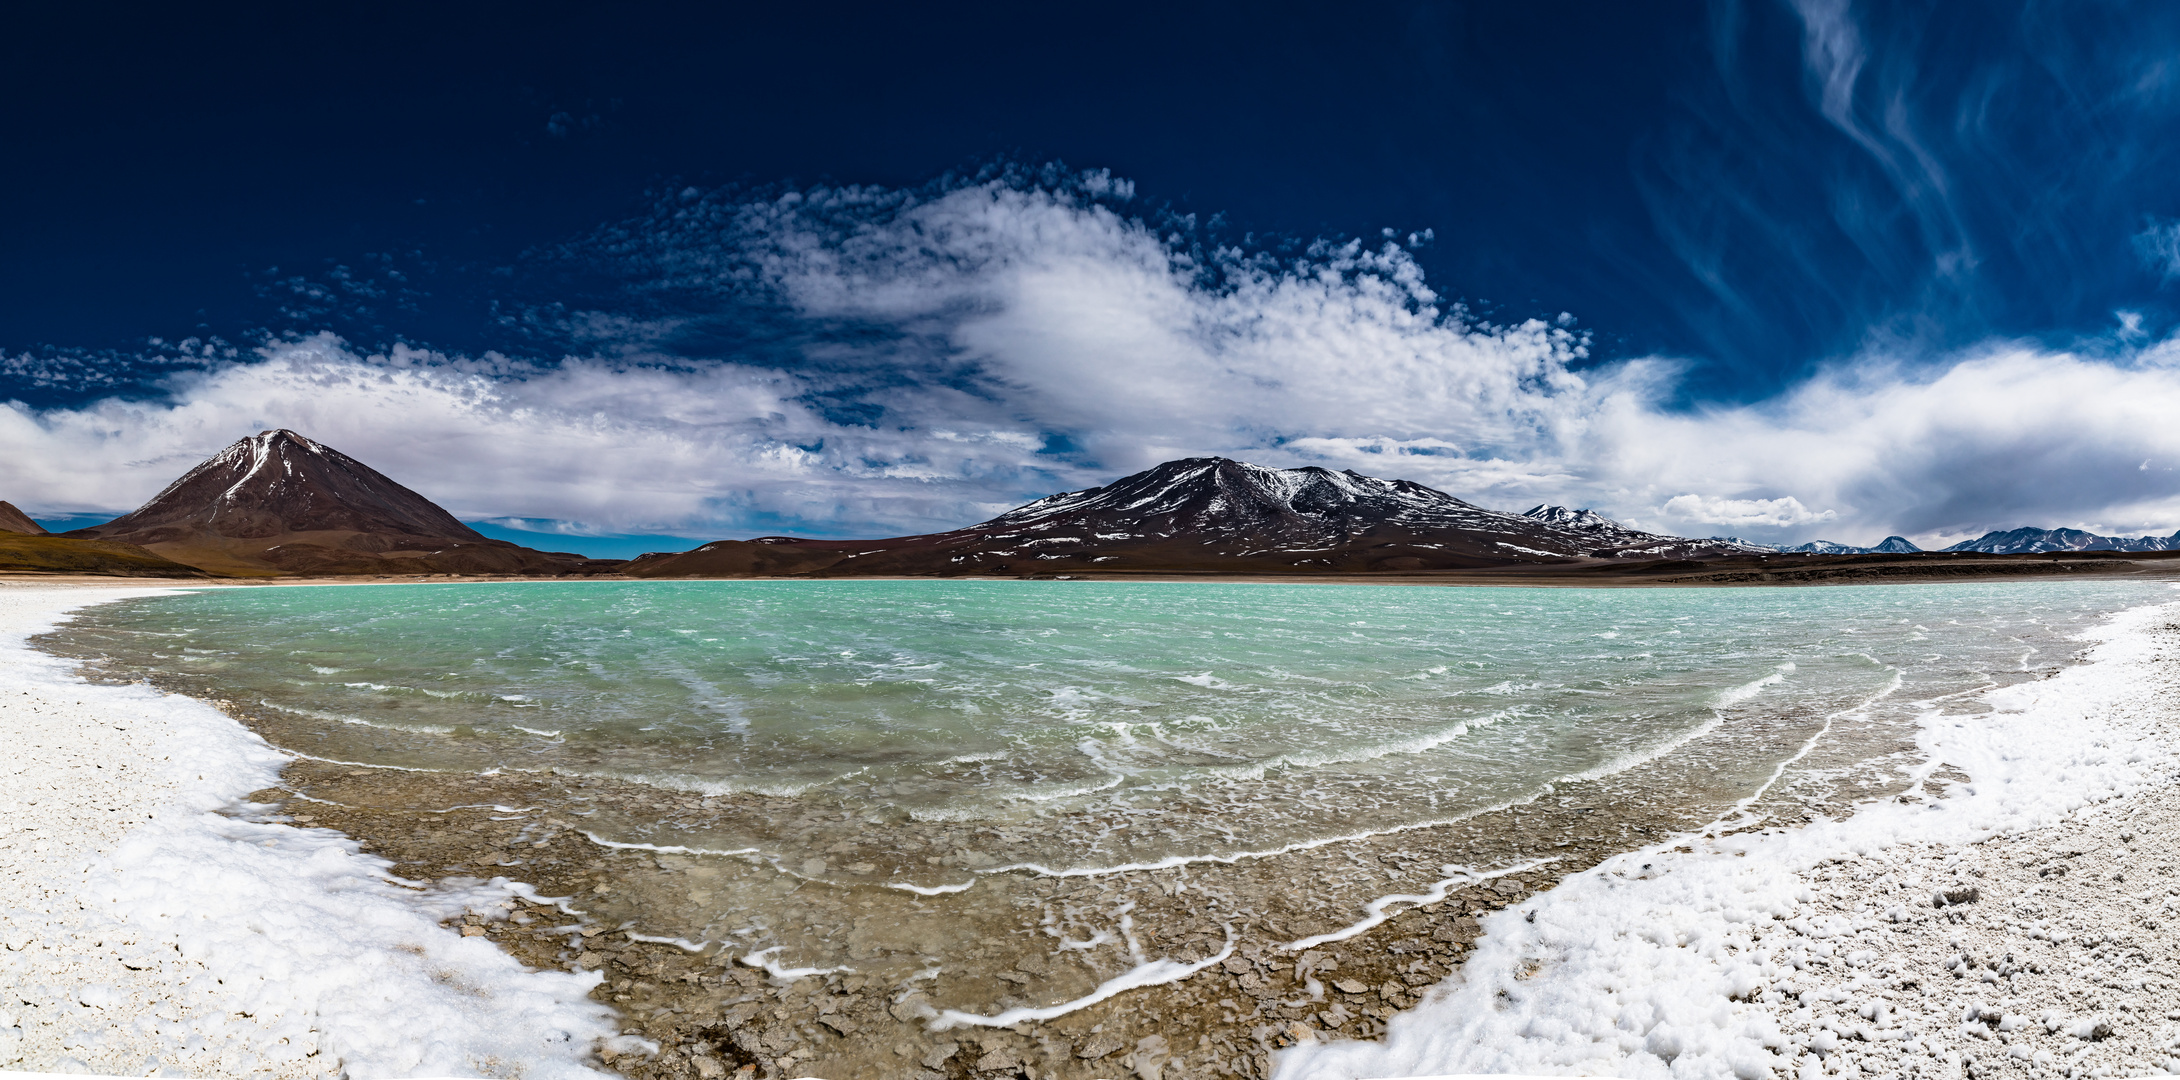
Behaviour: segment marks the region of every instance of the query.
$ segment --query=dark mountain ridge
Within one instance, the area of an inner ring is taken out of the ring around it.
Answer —
[[[2047,529],[2023,527],[2006,531],[1991,531],[1978,538],[1944,548],[1949,552],[1976,552],[2000,554],[2035,553],[2059,551],[2119,551],[2134,552],[2180,550],[2180,530],[2168,537],[2147,536],[2132,538],[2104,536],[2074,529]]]
[[[554,574],[602,572],[619,564],[568,553],[542,552],[482,536],[430,501],[355,459],[288,430],[271,430],[238,441],[184,474],[137,510],[101,525],[69,532],[68,537],[119,541],[138,545],[169,559],[215,572],[253,576],[280,574]]]
[[[640,577],[682,576],[1035,574],[1137,572],[1336,573],[1470,569],[1602,559],[1688,559],[1767,550],[1733,541],[1692,539],[1639,532],[1586,511],[1541,506],[1523,515],[1485,509],[1423,485],[1319,468],[1273,469],[1224,458],[1194,458],[1167,462],[1104,486],[1048,496],[971,527],[940,533],[875,540],[826,541],[777,536],[708,544],[685,553],[645,555],[624,570]]]

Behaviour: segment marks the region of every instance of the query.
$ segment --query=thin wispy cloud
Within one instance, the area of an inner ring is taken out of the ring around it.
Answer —
[[[1626,284],[1701,338],[1707,388],[1789,384],[1812,364],[1877,348],[1902,356],[1948,354],[2000,336],[2060,342],[2126,307],[2142,312],[2156,337],[2170,333],[2176,316],[2168,303],[2147,304],[2157,284],[2128,248],[2138,246],[2161,275],[2160,233],[2144,227],[2180,216],[2169,177],[2180,167],[2180,146],[2167,136],[2180,116],[2180,80],[2170,59],[2180,44],[2180,25],[2133,8],[2034,3],[1986,7],[1972,20],[1903,6],[1801,0],[1790,6],[1724,5],[1710,27],[1716,79],[1689,82],[1633,159],[1633,178],[1660,241],[1688,280],[1645,261],[1627,260]],[[1789,33],[1799,41],[1799,71],[1781,68],[1775,43]]]
[[[2180,221],[2154,222],[2134,237],[2135,250],[2146,265],[2167,281],[2180,277]]]

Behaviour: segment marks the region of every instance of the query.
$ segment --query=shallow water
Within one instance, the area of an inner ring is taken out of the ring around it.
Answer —
[[[1282,847],[1355,831],[1433,819],[1522,797],[1556,778],[1610,773],[1694,736],[1731,741],[1731,716],[1784,704],[1830,712],[1888,692],[1909,702],[1980,685],[2068,650],[2055,636],[2146,593],[2133,585],[1928,586],[1783,590],[1559,590],[1325,586],[966,582],[699,582],[384,586],[210,591],[92,609],[67,635],[135,666],[203,679],[225,695],[321,722],[313,754],[432,769],[567,769],[708,794],[752,792],[851,806],[861,813],[1034,829],[1040,863],[1055,870]],[[1112,814],[1159,815],[1159,827],[1110,832]]]
[[[1063,1004],[1170,954],[1193,964],[1250,920],[1291,937],[1343,932],[1372,897],[1420,889],[1472,859],[1531,857],[1523,838],[1452,832],[1409,850],[1364,850],[1359,839],[1452,822],[1581,784],[1622,808],[1712,815],[1766,786],[1822,739],[1838,762],[1892,751],[1930,703],[2055,670],[2079,649],[2070,637],[2111,611],[2164,597],[2161,583],[2044,583],[1764,589],[1485,589],[1257,584],[747,581],[526,583],[216,590],[91,608],[45,647],[241,705],[276,744],[325,759],[431,771],[418,777],[551,775],[639,781],[660,795],[583,793],[525,810],[522,836],[481,859],[519,878],[526,845],[571,831],[600,844],[662,848],[658,881],[620,881],[593,906],[640,931],[724,946],[785,971],[847,967],[924,980],[937,1005],[982,1014]],[[981,975],[1043,954],[1028,985],[1002,986]],[[1198,867],[1197,877],[1152,880],[1132,867]],[[419,784],[415,800],[447,800],[445,783]],[[1603,843],[1602,812],[1578,832]]]

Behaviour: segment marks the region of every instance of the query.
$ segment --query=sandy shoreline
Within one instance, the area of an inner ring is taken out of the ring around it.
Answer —
[[[1370,1071],[1374,1066],[1398,1064],[1400,1058],[1417,1071],[1452,1071],[1433,1067],[1470,1060],[1459,1055],[1436,1052],[1412,1054],[1403,1048],[1420,1045],[1402,1031],[1428,1019],[1435,1001],[1446,999],[1446,989],[1434,987],[1456,969],[1466,970],[1468,983],[1478,986],[1490,978],[1484,968],[1503,959],[1503,936],[1509,941],[1518,936],[1509,920],[1538,909],[1534,901],[1505,914],[1491,914],[1512,902],[1530,899],[1533,890],[1549,887],[1558,873],[1582,870],[1602,860],[1609,864],[1627,844],[1589,844],[1578,850],[1557,852],[1562,861],[1545,874],[1530,873],[1494,882],[1476,882],[1449,890],[1445,900],[1414,907],[1396,907],[1399,915],[1359,937],[1296,953],[1268,947],[1257,941],[1235,951],[1203,973],[1173,985],[1135,991],[1052,1024],[1001,1028],[955,1028],[949,1031],[929,1032],[927,1004],[919,1014],[914,993],[900,994],[881,986],[851,985],[855,980],[838,976],[792,980],[771,979],[744,966],[710,957],[692,956],[672,946],[628,940],[625,936],[609,934],[577,938],[564,934],[555,936],[542,920],[523,927],[488,917],[467,920],[476,925],[475,936],[494,941],[535,968],[571,971],[568,977],[596,979],[571,973],[598,970],[606,977],[594,995],[601,1001],[610,1001],[624,1011],[624,1019],[663,1044],[664,1052],[655,1057],[641,1054],[620,1055],[614,1065],[621,1071],[639,1076],[704,1077],[727,1071],[740,1064],[760,1065],[763,1075],[794,1075],[804,1068],[838,1078],[853,1075],[883,1075],[945,1077],[996,1076],[1114,1076],[1126,1074],[1149,1077],[1212,1075],[1263,1075],[1276,1069],[1281,1075],[1324,1076],[1397,1075],[1398,1071]],[[1690,1034],[1686,1046],[1673,1056],[1682,1060],[1672,1075],[1733,1075],[1738,1071],[1774,1070],[1807,1074],[1812,1062],[1819,1073],[1839,1073],[1848,1062],[1855,1063],[1855,1072],[1872,1075],[1925,1073],[1946,1068],[1948,1059],[1928,1055],[1933,1038],[1918,1036],[1915,1055],[1905,1052],[1910,1043],[1885,1034],[1902,1029],[1898,1020],[1911,1015],[1910,1005],[1930,1014],[1914,1013],[1917,1032],[1953,1031],[1954,1041],[1973,1052],[1983,1043],[2000,1044],[1963,1033],[1956,1014],[1948,1027],[1930,1018],[1966,1008],[1954,1000],[1921,988],[1935,984],[1935,977],[1907,980],[1916,984],[1911,997],[1902,997],[1898,986],[1890,986],[1889,1013],[1859,1021],[1873,1038],[1860,1039],[1860,1028],[1849,1031],[1838,1049],[1818,1053],[1807,1048],[1826,1041],[1816,1034],[1822,1024],[1838,1030],[1852,1026],[1838,1014],[1849,1005],[1858,1010],[1866,999],[1887,989],[1868,982],[1860,989],[1847,991],[1842,1003],[1828,1000],[1837,987],[1808,985],[1773,974],[1762,980],[1760,987],[1743,991],[1733,1009],[1763,1013],[1780,1034],[1767,1062],[1752,1058],[1738,1062],[1705,1056],[1702,1038]],[[141,1073],[149,1071],[147,1058],[157,1059],[156,1064],[194,1074],[208,1074],[214,1070],[234,1071],[234,1066],[217,1064],[222,1060],[242,1064],[245,1054],[265,1062],[269,1031],[253,1029],[249,1023],[238,1024],[229,1016],[222,1026],[194,1019],[195,1013],[176,1020],[160,1019],[148,1025],[140,1023],[145,1015],[159,1012],[155,1005],[163,985],[177,1003],[184,1001],[185,988],[211,968],[206,966],[183,977],[183,969],[170,964],[149,977],[120,964],[121,954],[117,951],[111,966],[129,974],[113,977],[143,981],[142,994],[130,1004],[110,1003],[102,1010],[78,1003],[65,1010],[78,1019],[108,1024],[107,1047],[66,1046],[69,1036],[64,1024],[46,1023],[42,1015],[33,1017],[37,1024],[23,1024],[23,1010],[1,1001],[0,1006],[16,1014],[0,1020],[12,1019],[22,1027],[13,1051],[18,1059],[10,1062],[8,1043],[0,1040],[0,1066],[55,1068],[54,1063],[71,1057],[102,1072]],[[57,951],[49,958],[35,942],[27,949],[12,949],[16,938],[27,932],[33,938],[62,939],[52,931],[54,917],[44,909],[64,907],[68,895],[84,896],[83,883],[52,874],[62,848],[49,842],[23,859],[12,853],[0,853],[6,869],[4,918],[8,936],[0,941],[11,946],[11,952],[0,953],[0,964],[13,963],[14,967],[0,969],[0,976],[29,988],[34,983],[19,972],[61,972]],[[1983,885],[1983,896],[1975,903],[1959,905],[1941,912],[1936,909],[1911,910],[1908,921],[1884,924],[1876,932],[1894,936],[1934,932],[1945,947],[1952,948],[1950,935],[1976,925],[1971,921],[1981,912],[1998,910],[2000,902],[2011,903],[2010,894],[2003,894],[1998,881],[2009,880],[2001,870],[2047,847],[2079,843],[2060,839],[2068,828],[2090,828],[2085,817],[2067,818],[2062,814],[2053,819],[2060,823],[2013,839],[1955,846],[1919,857],[1925,862],[1953,858],[1956,865],[1945,869],[1946,880],[1980,867],[1992,884]],[[2109,1063],[2145,1068],[2154,1067],[2156,1059],[2138,1045],[2137,1035],[2117,1021],[2106,1020],[2119,1035],[2095,1041],[2079,1040],[2089,1051],[2079,1062],[2055,1049],[2038,1044],[2038,1036],[2021,1034],[2021,1024],[2007,1025],[2005,1010],[2024,1008],[2031,999],[2027,989],[2050,972],[2021,974],[2009,969],[2006,973],[2025,989],[2011,1004],[2000,1002],[1999,996],[1985,991],[1986,1003],[1999,1013],[1993,1024],[2006,1030],[1990,1032],[1994,1038],[2032,1043],[2028,1058],[2009,1058],[2011,1044],[2001,1047],[2001,1055],[1975,1055],[1970,1069],[1980,1076],[1994,1069],[2059,1069],[2073,1065],[2085,1070]],[[551,842],[571,845],[555,881],[535,880],[537,885],[550,891],[569,891],[631,871],[668,878],[688,871],[650,854],[610,853],[611,858],[599,858],[600,853],[576,837],[564,836]],[[397,864],[402,875],[421,876],[435,868],[432,862],[474,864],[477,845],[490,840],[490,826],[482,819],[472,825],[449,821],[467,835],[447,842],[435,837],[433,843],[452,843],[453,850],[435,851],[422,841],[406,844],[392,836],[393,844],[373,844]],[[1868,882],[1884,874],[1887,885],[1914,880],[1918,887],[1939,879],[1930,872],[1909,873],[1919,864],[1897,851],[1869,857],[1879,860],[1866,866],[1855,862],[1831,864],[1796,877],[1798,887],[1810,889],[1812,897],[1820,897],[1823,889],[1860,873]],[[829,1054],[824,1048],[851,1042],[849,1032],[874,1026],[881,1021],[928,1033],[914,1043],[875,1048],[880,1056],[854,1059],[869,1069],[851,1072],[824,1072],[829,1056],[845,1068],[852,1060]],[[51,763],[38,758],[24,767],[46,770],[37,774],[48,789],[56,792],[62,808],[115,801],[96,781],[68,771],[68,761],[57,756]],[[2039,890],[2031,902],[2052,903],[2063,888],[2072,888],[2086,895],[2063,894],[2066,902],[2090,904],[2080,911],[2094,910],[2108,923],[2129,909],[2111,897],[2098,895],[2092,875],[2077,871],[2055,883],[2049,875],[2035,880]],[[105,771],[97,767],[102,761],[150,761],[157,747],[144,744],[112,744],[102,735],[71,736],[59,754],[72,754],[78,774],[87,761],[93,773]],[[2180,835],[2170,800],[2158,805],[2154,786],[2149,792],[2095,812],[2103,815],[2122,812],[2118,807],[2136,807],[2142,819],[2139,836]],[[1652,1049],[1647,1033],[1630,1052],[1625,1046],[1615,1060],[1597,1060],[1603,1071],[1623,1071],[1630,1075],[1666,1075],[1664,1060],[1654,1050],[1672,1049],[1662,1042]],[[0,701],[0,720],[9,730],[98,732],[90,714],[73,713],[64,727],[43,726],[42,713],[22,713],[21,707]],[[1995,943],[1978,938],[1964,945],[1985,966],[1974,971],[2006,969],[2009,965],[2001,959],[1995,968],[1985,961],[2014,951],[2014,970],[2027,963],[2027,945],[2015,950],[2003,936],[2007,931],[1997,928]],[[1822,915],[1851,920],[1870,917],[1853,909],[1869,901],[1866,895],[1849,893],[1835,909],[1825,907],[1821,898],[1807,902],[1810,910],[1774,921],[1798,920],[1814,926],[1810,919]],[[110,860],[130,831],[114,824],[115,837],[102,837],[91,845],[96,851],[66,850],[65,856],[84,863],[86,854]],[[299,774],[293,765],[282,785],[289,791],[305,791],[311,784],[332,785],[345,781],[348,774],[324,770],[325,776]],[[295,1062],[272,1069],[274,1075],[320,1075],[326,1053],[322,1050],[315,1055],[301,1054]],[[1898,943],[1885,948],[1910,958],[1894,965],[1903,971],[1921,962],[1929,940],[1901,937]],[[1935,800],[1945,789],[1944,778],[1955,774],[1926,771],[1914,798]],[[36,807],[17,807],[15,812],[49,824],[40,827],[56,830],[51,837],[65,836],[74,818],[38,816]],[[184,1053],[187,1038],[175,1039],[174,1032],[216,1029],[221,1032],[219,1039],[198,1032],[204,1048]],[[1341,1044],[1333,1040],[1343,1037],[1380,1035],[1385,1031],[1389,1019],[1394,1033],[1390,1043]],[[287,824],[260,822],[254,828],[284,830],[290,833],[340,835],[326,829],[296,828],[292,818]],[[2121,998],[2104,1007],[2110,1015],[2131,1022],[2140,1010]],[[2162,939],[2154,932],[2133,946],[2152,956],[2161,941],[2170,956],[2170,930]],[[1216,928],[1206,928],[1212,934],[1191,953],[1187,942],[1179,943],[1183,956],[1211,955],[1216,943]],[[305,1039],[314,1042],[329,1041],[323,1028],[342,1019],[321,1014]],[[97,709],[97,721],[110,720],[123,705],[117,698],[83,707]],[[1809,957],[1805,944],[1801,971],[1813,971],[1832,961],[1829,957]],[[375,829],[385,829],[385,822],[358,820],[354,835],[367,836]],[[65,978],[41,974],[39,984],[53,988],[78,974],[73,968]],[[1559,905],[1560,889],[1539,897],[1547,913]],[[346,830],[337,813],[321,813],[318,822]],[[1529,1071],[1564,1072],[1573,1070],[1540,1061]],[[486,942],[460,938],[452,928],[439,931],[456,942],[483,946]],[[1835,795],[1849,797],[1869,793],[1858,787],[1842,785]],[[1834,799],[1805,799],[1803,809],[1838,802]],[[458,918],[461,909],[440,907],[436,913]],[[1299,1041],[1303,1043],[1301,1051],[1280,1053],[1280,1048]],[[86,925],[80,908],[73,926],[78,932]],[[66,602],[60,597],[39,601],[52,608]],[[38,701],[57,700],[63,695],[48,690]],[[1420,999],[1423,1003],[1418,1011],[1401,1015],[1395,1010],[1416,1006]],[[0,675],[12,685],[18,672],[11,669]],[[2052,1056],[2039,1065],[2034,1056],[2040,1049]],[[1793,813],[1779,812],[1773,821],[1797,819]],[[147,807],[172,794],[145,797]],[[126,820],[123,809],[110,812],[115,822]],[[1155,893],[1161,885],[1155,876],[1145,875]],[[1311,927],[1282,925],[1282,931],[1304,931]],[[1694,859],[1698,854],[1680,855],[1669,851],[1668,857]],[[0,599],[15,590],[0,584]],[[1867,964],[1856,964],[1855,972],[1866,975]],[[290,1032],[281,1035],[297,1046],[296,1035]],[[121,688],[92,687],[101,694]],[[1516,957],[1516,967],[1535,958]],[[2056,969],[2057,959],[2042,964],[2048,969]],[[173,1039],[172,1045],[159,1045],[158,1038]],[[2000,854],[2002,844],[2019,845]],[[1735,844],[1736,838],[1728,837],[1717,843]],[[2038,1006],[2065,1011],[2066,1005]],[[1171,889],[1183,876],[1161,886]],[[2085,864],[2089,856],[2080,856],[2073,861]],[[1653,879],[1663,883],[1672,879],[1661,875]],[[2074,1001],[2063,994],[2053,1001]],[[1911,782],[1903,777],[1898,786],[1905,787]],[[1898,984],[1902,978],[1895,973],[1891,981]],[[2156,1039],[2154,1031],[2140,1037]],[[1937,960],[1940,967],[1952,954]],[[527,911],[544,912],[551,909],[531,908]],[[1888,1021],[1892,1026],[1877,1025],[1878,1020]],[[2153,987],[2146,987],[2142,992],[2157,993]],[[261,1016],[278,1010],[258,1010]],[[94,980],[86,978],[82,985],[92,985]],[[2144,933],[2139,927],[2134,932],[2139,938]],[[0,1032],[11,1026],[0,1022]],[[2047,1033],[2045,1040],[2061,1038]],[[2140,723],[2162,722],[2143,718]],[[1372,1057],[1389,1052],[1393,1057]],[[49,740],[62,747],[62,739]],[[72,957],[67,963],[84,963]],[[2118,1005],[2130,1004],[2123,1013]],[[58,678],[49,672],[40,677]],[[236,790],[228,798],[245,793]],[[1526,975],[1517,981],[1531,982]],[[1778,835],[1772,829],[1764,835]],[[2172,984],[2163,984],[2169,993]],[[2084,946],[2085,953],[2095,947]]]

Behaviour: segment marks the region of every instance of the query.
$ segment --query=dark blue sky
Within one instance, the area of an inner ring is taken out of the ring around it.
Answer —
[[[832,423],[885,427],[893,389],[947,385],[990,401],[990,365],[949,368],[962,339],[870,316],[824,318],[779,291],[676,276],[689,258],[748,262],[777,239],[744,221],[691,239],[682,207],[762,206],[784,194],[859,185],[938,196],[1012,167],[1002,186],[1051,191],[1052,166],[1107,172],[1133,191],[1066,195],[1137,222],[1173,249],[1288,266],[1315,241],[1395,234],[1431,290],[1491,325],[1570,312],[1588,344],[1567,361],[1577,373],[1655,355],[1682,365],[1654,402],[1665,410],[1761,403],[1790,392],[1826,364],[1880,350],[1894,366],[1934,365],[1996,338],[2109,355],[2170,333],[2180,210],[2180,7],[2152,4],[1808,3],[943,5],[292,5],[16,7],[0,18],[9,228],[0,234],[0,395],[41,410],[85,408],[110,397],[172,401],[175,373],[249,361],[267,340],[330,332],[361,354],[407,343],[452,356],[551,366],[567,355],[644,353],[646,364],[764,368],[819,380],[794,396]],[[1113,454],[1076,454],[1096,433],[1013,408],[1061,462],[1046,481],[1122,465]],[[838,508],[830,512],[755,510],[692,519],[860,529],[906,517]],[[827,220],[836,237],[891,221],[883,207]],[[1333,432],[1266,421],[1266,447]],[[945,340],[875,362],[868,341]],[[1742,480],[1730,495],[1774,499],[1789,493]],[[1968,528],[1966,520],[1913,519],[1898,527]],[[987,497],[1038,493],[1034,475]],[[653,327],[637,334],[600,331],[614,319]]]

